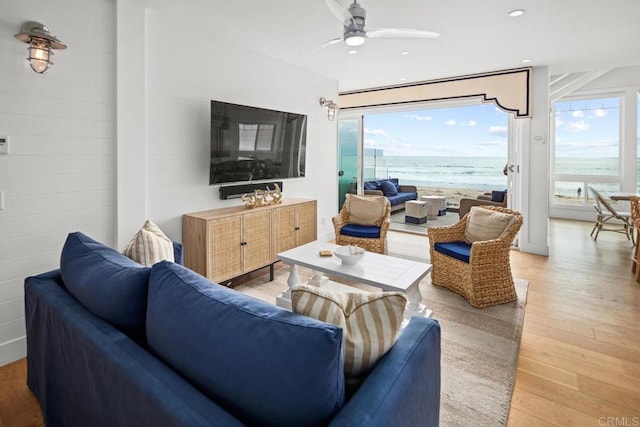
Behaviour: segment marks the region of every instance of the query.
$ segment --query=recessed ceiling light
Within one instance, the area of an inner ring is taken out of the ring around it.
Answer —
[[[406,77],[402,77],[398,80],[402,81],[406,81],[408,79]]]
[[[356,54],[359,52],[355,49],[352,49],[347,52],[350,54]]]
[[[526,58],[528,59],[524,59],[523,58],[522,63],[528,63],[532,62],[532,59]]]
[[[512,11],[511,11],[507,14],[511,17],[517,17],[522,16],[525,12],[525,10],[523,9],[517,9]]]
[[[401,51],[401,54],[404,55],[405,55],[409,54],[409,51]]]

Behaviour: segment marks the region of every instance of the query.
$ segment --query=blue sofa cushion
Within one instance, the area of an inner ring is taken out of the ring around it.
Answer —
[[[69,234],[62,250],[60,265],[62,278],[68,291],[88,309],[137,341],[144,342],[145,330],[145,317],[147,301],[147,287],[150,269],[139,264],[115,250],[104,245],[79,232]]]
[[[387,198],[392,206],[403,203],[410,200],[417,200],[417,193],[411,192],[401,192],[394,196],[388,196]]]
[[[153,265],[150,278],[147,317],[147,336],[149,348],[204,393],[246,424],[266,426],[311,426],[326,425],[344,404],[344,387],[341,328],[299,315],[210,282],[201,276],[179,265],[164,261]]]
[[[388,181],[381,181],[380,186],[380,188],[385,196],[389,197],[391,196],[395,196],[399,193],[397,188],[392,182]]]
[[[492,191],[491,197],[491,201],[494,202],[504,203],[504,198],[507,192],[506,190],[504,191]]]
[[[379,186],[379,185],[378,181],[368,181],[364,183],[364,190],[378,190]]]
[[[376,226],[365,225],[349,224],[344,225],[341,229],[339,234],[353,237],[366,238],[380,238],[380,227]]]
[[[471,244],[463,241],[456,241],[452,242],[440,242],[434,244],[434,250],[441,253],[467,263],[469,263],[471,247]]]

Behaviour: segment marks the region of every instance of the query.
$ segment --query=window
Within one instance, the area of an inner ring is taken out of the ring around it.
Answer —
[[[275,125],[271,124],[247,124],[239,123],[239,151],[271,151],[275,128]]]
[[[621,178],[621,146],[620,131],[622,98],[618,96],[603,96],[559,101],[554,104],[555,120],[555,155],[553,164],[554,176],[552,187],[552,203],[561,204],[590,204],[588,189],[590,185],[603,192],[615,192],[620,190]]]

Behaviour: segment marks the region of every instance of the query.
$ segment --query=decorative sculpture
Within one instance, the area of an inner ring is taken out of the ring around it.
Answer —
[[[248,193],[243,195],[241,199],[245,204],[248,208],[252,209],[256,207],[266,206],[271,205],[280,204],[282,200],[282,194],[279,186],[276,182],[274,185],[274,189],[270,191],[269,186],[266,186],[266,190],[255,190],[253,194]]]

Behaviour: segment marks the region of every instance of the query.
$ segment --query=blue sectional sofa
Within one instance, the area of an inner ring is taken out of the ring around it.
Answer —
[[[414,317],[403,330],[391,350],[384,355],[351,398],[345,399],[341,328],[299,315],[213,283],[179,264],[163,261],[148,269],[81,233],[70,233],[63,247],[60,269],[25,279],[28,385],[39,401],[46,426],[236,426],[245,425],[278,426],[438,426],[440,398],[440,329],[436,320]]]
[[[371,181],[366,181],[363,185],[365,195],[383,195],[391,202],[391,210],[392,212],[406,208],[405,207],[405,201],[418,200],[417,187],[413,185],[399,185],[399,178],[390,178],[386,179]]]

